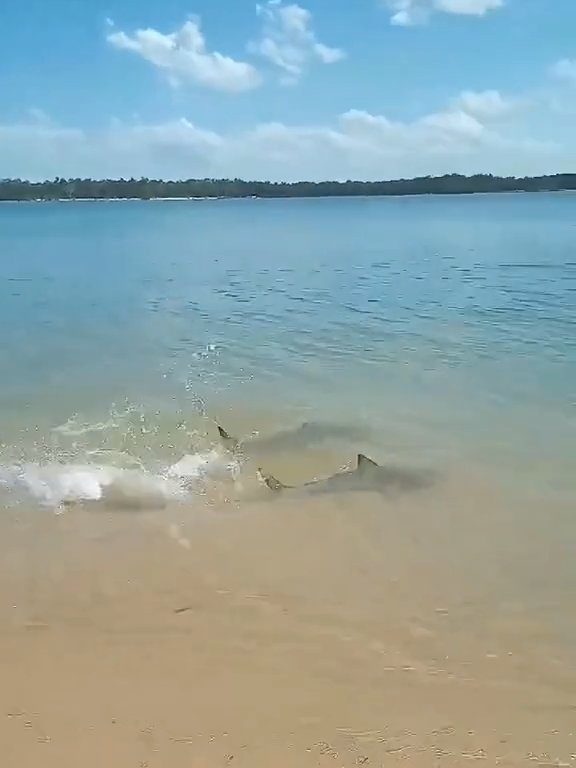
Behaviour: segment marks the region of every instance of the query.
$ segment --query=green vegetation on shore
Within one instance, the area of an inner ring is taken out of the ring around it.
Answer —
[[[225,198],[259,197],[266,198],[352,196],[392,196],[430,194],[456,194],[576,190],[576,174],[560,174],[547,176],[519,178],[511,177],[499,177],[487,174],[468,176],[452,174],[439,177],[426,177],[385,181],[305,182],[265,182],[222,179],[198,179],[167,181],[144,178],[138,179],[108,179],[102,180],[57,178],[51,181],[33,182],[27,180],[9,179],[0,180],[0,201],[54,200],[59,199],[84,199]]]

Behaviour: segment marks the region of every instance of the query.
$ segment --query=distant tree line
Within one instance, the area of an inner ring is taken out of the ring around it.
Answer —
[[[56,178],[50,181],[34,182],[18,179],[0,179],[0,201],[17,201],[71,199],[93,199],[214,198],[247,198],[251,197],[272,198],[299,197],[360,196],[389,196],[436,194],[456,194],[576,190],[576,174],[563,174],[535,177],[499,177],[488,174],[468,176],[451,174],[438,177],[429,176],[410,179],[366,182],[362,181],[286,182],[266,182],[208,178],[171,181],[143,178],[93,180]]]

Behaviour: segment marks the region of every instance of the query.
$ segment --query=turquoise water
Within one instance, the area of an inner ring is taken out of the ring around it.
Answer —
[[[308,420],[320,424],[330,448],[345,460],[353,449],[443,469],[463,464],[548,498],[573,498],[576,374],[576,197],[565,194],[417,198],[7,204],[0,207],[0,424],[4,466],[55,459],[87,462],[97,447],[135,449],[140,463],[158,464],[164,451],[177,456],[200,431],[199,414],[206,413],[244,429],[289,430]],[[127,444],[126,431],[139,433],[139,448]]]

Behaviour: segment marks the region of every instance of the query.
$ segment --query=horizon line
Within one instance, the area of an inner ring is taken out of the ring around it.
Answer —
[[[403,183],[425,181],[434,181],[446,179],[457,179],[468,180],[481,179],[497,181],[521,181],[540,180],[569,177],[576,177],[576,171],[563,171],[561,172],[533,175],[501,175],[488,172],[481,172],[470,174],[451,172],[435,175],[427,175],[381,179],[349,179],[341,180],[328,178],[319,180],[311,180],[301,179],[295,181],[216,176],[168,178],[142,176],[138,177],[132,176],[128,177],[124,176],[100,177],[84,176],[66,177],[57,175],[52,178],[36,179],[17,177],[8,177],[0,178],[0,186],[17,183],[35,185],[39,185],[78,182],[106,183],[134,183],[149,182],[167,184],[204,183],[257,184],[275,186],[318,185],[328,184],[339,185],[351,184],[360,185]]]

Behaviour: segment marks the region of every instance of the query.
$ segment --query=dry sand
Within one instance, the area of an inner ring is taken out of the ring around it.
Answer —
[[[71,510],[60,516],[36,510],[4,512],[0,526],[0,747],[2,768],[161,768],[235,766],[254,768],[304,768],[308,766],[469,766],[576,766],[576,675],[571,653],[572,625],[561,621],[574,595],[567,534],[542,540],[546,526],[535,511],[504,504],[490,488],[465,494],[459,485],[439,490],[384,502],[371,496],[203,508],[139,514]]]

